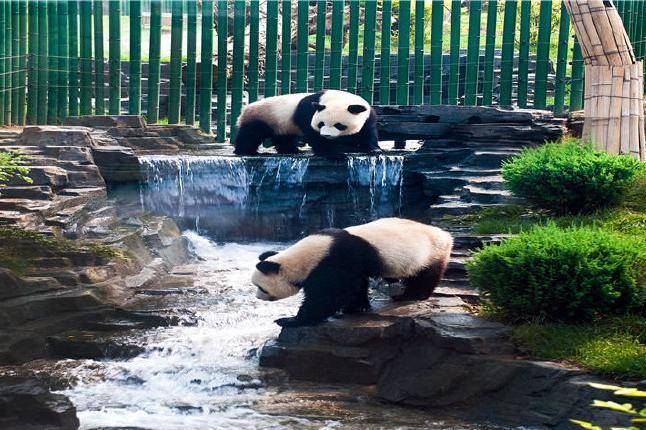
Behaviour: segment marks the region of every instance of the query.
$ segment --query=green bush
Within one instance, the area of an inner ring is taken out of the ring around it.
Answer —
[[[525,149],[521,154],[504,163],[502,169],[502,175],[508,188],[515,194],[525,198],[541,207],[561,213],[572,213],[587,212],[615,204],[619,201],[638,173],[644,170],[644,165],[633,157],[613,155],[593,149],[590,145],[573,139],[558,143],[549,143],[536,148]]]
[[[33,181],[27,176],[29,169],[25,166],[26,162],[25,158],[18,151],[0,151],[0,183],[15,177],[23,179],[26,183],[30,183]]]
[[[584,321],[610,315],[620,315],[630,313],[643,314],[646,301],[646,288],[644,284],[644,274],[646,270],[646,240],[642,237],[634,237],[618,234],[594,227],[572,227],[562,230],[551,223],[545,226],[537,226],[508,239],[499,245],[488,245],[476,252],[467,265],[469,277],[474,286],[480,289],[487,304],[494,312],[512,321]]]

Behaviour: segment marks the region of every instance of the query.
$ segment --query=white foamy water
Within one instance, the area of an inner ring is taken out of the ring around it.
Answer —
[[[190,231],[185,235],[190,239],[196,253],[204,260],[195,276],[196,284],[208,290],[208,294],[196,311],[200,320],[198,325],[161,328],[145,333],[146,352],[132,360],[96,362],[88,359],[74,373],[85,377],[86,381],[65,392],[75,404],[83,428],[130,426],[157,429],[211,429],[320,428],[334,423],[320,422],[316,423],[303,419],[260,414],[250,407],[261,397],[271,395],[259,381],[257,357],[249,351],[259,347],[268,339],[277,335],[279,327],[272,322],[278,317],[292,314],[298,308],[299,296],[280,302],[262,302],[255,298],[255,290],[248,280],[260,252],[280,247],[263,244],[231,244],[218,245]]]

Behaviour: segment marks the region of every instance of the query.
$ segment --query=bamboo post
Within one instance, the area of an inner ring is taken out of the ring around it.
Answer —
[[[350,0],[349,3],[350,10],[349,19],[349,36],[348,45],[349,45],[348,56],[347,90],[353,93],[357,93],[357,79],[358,57],[358,47],[359,39],[358,41],[359,29],[359,15],[360,11],[359,4],[359,0]]]
[[[266,40],[265,85],[265,97],[271,97],[276,95],[277,67],[278,21],[278,1],[268,1],[267,6],[266,31]],[[218,66],[220,65],[220,38],[222,32],[224,40],[224,54],[226,59],[226,10],[223,18],[224,27],[220,27],[220,15],[218,12]],[[218,79],[218,94],[221,86],[226,84]],[[226,5],[225,1],[219,0],[218,4],[223,3]],[[220,67],[218,67],[218,77],[220,72]],[[218,95],[218,105],[220,100]],[[218,128],[218,137],[220,132]]]
[[[152,0],[150,5],[151,15],[150,20],[149,63],[149,67],[147,103],[147,107],[146,116],[147,122],[154,124],[158,122],[159,116],[160,71],[161,39],[161,31],[162,9],[161,0]]]
[[[390,96],[390,59],[391,37],[391,20],[392,4],[391,0],[383,0],[382,7],[382,17],[381,21],[382,27],[381,36],[380,63],[380,81],[379,104],[384,105],[389,104]]]
[[[281,28],[282,33],[281,38],[281,89],[281,94],[287,94],[291,92],[291,12],[291,0],[281,0],[281,15],[282,19]]]
[[[344,0],[332,0],[332,13],[331,36],[330,59],[329,88],[334,89],[341,89],[343,36],[343,30]],[[285,37],[285,33],[283,33],[283,38]],[[283,56],[285,55],[283,50]]]
[[[484,62],[484,75],[482,85],[482,104],[486,106],[491,105],[493,100],[494,57],[494,53],[496,34],[497,8],[497,0],[488,0],[487,13],[486,36]]]
[[[5,1],[4,20],[4,43],[5,55],[4,59],[5,67],[5,85],[4,89],[5,95],[5,102],[4,111],[0,113],[0,115],[4,115],[4,123],[7,125],[11,124],[12,94],[13,83],[12,82],[12,18],[11,13],[12,5],[10,1]]]
[[[95,74],[95,115],[105,115],[105,104],[104,89],[105,85],[104,66],[104,55],[103,22],[103,0],[95,0],[93,5],[94,39]]]
[[[424,0],[415,0],[415,22],[414,26],[415,30],[414,45],[414,57],[413,104],[419,105],[423,103],[424,93],[424,19]],[[433,32],[430,33],[433,37]]]
[[[576,111],[582,109],[583,105],[583,76],[584,70],[582,52],[577,38],[574,36],[574,41],[572,57],[571,87],[570,100],[570,112]]]
[[[646,138],[644,128],[644,104],[643,69],[642,62],[636,59],[630,39],[617,11],[612,3],[599,0],[565,0],[565,4],[579,40],[585,65],[585,97],[584,102],[585,118],[583,136],[591,139],[595,147],[617,154],[629,154],[646,161]]]
[[[519,48],[518,63],[518,75],[517,98],[517,103],[519,107],[524,108],[528,107],[528,95],[529,65],[530,26],[531,22],[531,1],[521,1],[520,20]]]
[[[79,113],[79,39],[78,20],[78,14],[79,10],[77,1],[71,1],[68,5],[68,51],[69,59],[68,64],[69,86],[68,111],[70,116],[77,116]]]
[[[37,116],[38,102],[37,98],[38,84],[38,62],[39,58],[38,53],[38,5],[36,0],[29,0],[28,8],[29,18],[29,33],[28,48],[29,52],[28,73],[27,111],[27,124],[37,124]],[[2,108],[2,102],[0,102],[0,108]],[[2,85],[0,80],[0,90]]]
[[[297,68],[296,83],[296,92],[307,92],[308,66],[308,38],[309,28],[308,24],[309,12],[309,4],[307,0],[297,0],[297,17],[298,21],[297,28]],[[255,11],[251,17],[250,24],[250,37],[254,35],[254,31],[251,28],[252,25],[256,30],[256,39],[257,37],[257,24],[254,23],[255,17]],[[252,65],[257,69],[257,57],[254,56],[255,63],[249,62],[251,73]],[[250,42],[250,57],[254,52],[254,47]],[[252,2],[252,6],[257,6],[257,2]],[[251,99],[251,90],[249,102],[256,101]],[[250,85],[252,81],[251,76],[249,77]],[[257,72],[254,69],[254,78]],[[257,46],[255,50],[257,54]]]
[[[217,59],[217,81],[218,85],[217,98],[216,127],[216,140],[219,142],[224,142],[226,138],[227,89],[227,29],[228,23],[227,0],[218,0],[217,21],[217,36],[218,40]],[[273,4],[276,6],[276,26],[277,24],[277,1],[270,1],[268,7]],[[274,62],[274,70],[273,79],[275,92],[275,85],[276,77],[275,72],[276,66]],[[272,54],[276,56],[275,49]]]
[[[4,30],[5,26],[5,3],[0,1],[0,110],[0,125],[5,125],[5,117],[3,113],[6,109],[6,97],[5,97],[7,85],[6,84],[6,78],[5,57],[6,59],[5,42],[6,34]]]
[[[128,112],[132,115],[139,115],[141,112],[141,26],[142,22],[141,11],[141,0],[132,0],[130,4],[129,18],[130,30],[130,56],[129,69],[130,73],[129,82],[128,105]]]
[[[551,30],[552,0],[541,0],[539,20],[539,28],[537,44],[536,76],[535,81],[534,109],[546,109],[547,87],[547,81],[549,58],[549,54]]]
[[[169,94],[168,99],[168,124],[178,124],[180,120],[181,98],[181,83],[182,51],[183,15],[183,4],[182,0],[172,0],[171,30],[171,41],[170,68]]]
[[[361,96],[372,104],[374,93],[374,68],[376,32],[377,1],[371,1],[366,3],[365,8],[364,31],[362,65],[361,86]],[[317,39],[318,37],[318,25],[317,23]],[[317,57],[319,55],[317,50]]]
[[[19,2],[16,0],[10,0],[11,8],[11,29],[12,38],[11,42],[12,48],[11,62],[12,66],[11,79],[12,84],[11,109],[11,124],[18,124],[19,94],[19,74],[20,66],[19,61],[20,57],[19,48],[19,36],[20,32],[19,21]]]
[[[26,0],[19,0],[19,44],[19,65],[18,82],[19,86],[18,99],[17,124],[21,125],[25,125],[26,105],[26,79],[27,57],[27,5]]]
[[[449,73],[448,94],[447,103],[450,105],[458,105],[459,66],[460,58],[460,37],[461,31],[460,27],[461,21],[461,0],[452,0],[451,3],[450,40],[450,51],[449,55],[450,61]]]
[[[250,0],[250,10],[249,14],[250,18],[249,27],[249,42],[248,87],[249,103],[255,102],[258,98],[259,68],[259,34],[260,30],[259,26],[260,22],[260,0]],[[307,62],[305,62],[305,83],[307,80]],[[305,26],[307,29],[307,20],[305,20]],[[307,39],[305,45],[305,49],[307,49]],[[300,12],[299,13],[299,19],[301,19]]]
[[[48,13],[48,27],[49,27],[47,44],[48,42],[48,80],[49,84],[48,89],[47,120],[48,124],[56,124],[58,120],[57,113],[58,113],[57,104],[57,95],[59,82],[58,77],[58,36],[57,1],[47,1]]]
[[[517,0],[507,0],[504,7],[503,28],[503,34],[501,60],[500,89],[500,97],[499,102],[501,106],[508,107],[512,105],[512,86],[513,64],[514,49],[516,26],[517,4]]]
[[[316,30],[314,72],[314,81],[313,83],[314,91],[320,91],[323,87],[324,65],[325,45],[326,23],[326,14],[327,4],[326,0],[317,0]],[[371,1],[366,4],[366,8],[374,6],[376,12],[376,1]],[[366,21],[366,28],[372,26],[374,32],[374,22],[371,24]],[[266,47],[270,47],[268,43]],[[373,50],[374,48],[374,41],[373,43]]]
[[[565,101],[565,81],[567,61],[569,30],[570,25],[569,18],[565,5],[561,2],[558,46],[556,70],[554,101],[554,115],[561,115],[563,112]]]
[[[433,0],[432,5],[430,52],[430,95],[429,100],[430,104],[435,105],[442,103],[442,60],[443,54],[442,50],[444,25],[444,2],[439,0]]]
[[[244,57],[245,46],[244,42],[245,28],[245,19],[246,7],[245,0],[234,0],[234,24],[233,47],[233,70],[231,100],[231,140],[235,139],[237,128],[237,120],[241,112],[243,91]]]
[[[39,50],[38,73],[38,93],[37,98],[38,102],[37,121],[40,124],[47,124],[47,115],[48,75],[47,71],[48,59],[48,15],[47,5],[44,0],[40,0],[38,6],[38,23],[39,35],[38,46]]]
[[[58,8],[58,27],[59,35],[58,54],[59,58],[58,65],[59,70],[58,75],[59,78],[58,83],[58,117],[61,121],[68,116],[69,103],[68,87],[69,77],[68,79],[69,67],[68,61],[69,57],[68,25],[68,16],[67,1],[59,1]]]
[[[80,44],[80,102],[79,111],[81,115],[90,115],[92,110],[92,41],[92,5],[91,0],[81,0],[79,5],[80,17],[80,26],[79,30]]]
[[[121,34],[120,22],[121,14],[119,1],[108,1],[109,11],[109,113],[112,115],[118,115],[120,112],[121,90],[121,61],[120,57],[121,53]]]
[[[409,102],[409,66],[410,44],[410,11],[411,5],[410,0],[399,0],[398,29],[397,69],[396,103],[400,105],[407,105]]]
[[[185,112],[186,124],[191,125],[195,123],[196,82],[196,60],[197,38],[197,3],[190,1],[186,3],[187,11],[187,52],[186,75],[186,89]]]
[[[213,16],[213,0],[205,0],[202,5],[202,24],[201,57],[200,64],[201,68],[200,79],[200,114],[199,118],[201,130],[207,133],[211,133],[212,88],[213,82],[213,27],[214,23]]]
[[[480,33],[482,0],[472,0],[469,5],[469,22],[466,71],[465,76],[465,94],[464,105],[476,105],[477,99],[477,91],[480,45]]]

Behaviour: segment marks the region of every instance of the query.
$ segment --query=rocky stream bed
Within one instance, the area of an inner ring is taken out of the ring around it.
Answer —
[[[380,107],[380,127],[385,137],[398,140],[421,139],[423,144],[379,156],[329,160],[309,156],[278,157],[270,153],[243,159],[232,156],[231,149],[186,126],[147,126],[139,116],[72,118],[65,127],[28,127],[22,132],[0,132],[1,149],[19,149],[29,158],[31,183],[14,180],[0,191],[0,221],[5,229],[19,227],[49,238],[43,243],[30,234],[12,238],[11,245],[27,262],[24,268],[0,268],[0,428],[228,428],[423,428],[568,427],[568,417],[594,417],[589,400],[602,396],[585,385],[592,377],[574,368],[524,359],[509,339],[509,328],[472,314],[479,295],[469,286],[463,264],[472,249],[500,236],[479,236],[445,216],[459,216],[515,201],[502,187],[500,163],[524,147],[559,137],[565,123],[545,112],[505,111],[490,108]],[[322,227],[343,226],[395,214],[441,225],[453,233],[456,245],[447,275],[430,301],[393,305],[385,293],[396,286],[376,285],[372,313],[333,319],[317,327],[279,330],[272,320],[295,311],[299,298],[276,303],[258,303],[247,281],[257,255]],[[612,424],[612,418],[596,411],[597,419]]]

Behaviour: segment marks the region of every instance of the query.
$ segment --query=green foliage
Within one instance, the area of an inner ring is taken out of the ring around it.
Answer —
[[[0,182],[8,181],[13,178],[20,178],[27,183],[31,183],[33,181],[26,176],[30,170],[26,166],[26,162],[25,157],[16,151],[0,151]]]
[[[592,404],[593,407],[608,409],[624,414],[631,423],[631,427],[611,427],[615,430],[638,430],[646,424],[646,403],[642,400],[642,406],[634,406],[633,403],[620,403],[612,401],[607,401],[595,400]],[[646,391],[640,390],[636,388],[630,388],[594,383],[588,384],[597,389],[613,391],[613,395],[637,399],[642,399],[646,398]],[[598,426],[586,421],[571,419],[570,421],[582,428],[589,430],[602,430],[602,427]]]
[[[502,175],[509,189],[517,195],[525,198],[541,207],[561,213],[573,213],[588,212],[617,204],[622,196],[638,174],[644,171],[644,165],[633,157],[613,155],[595,150],[588,144],[582,144],[579,140],[571,139],[560,143],[549,143],[537,148],[525,149],[522,153],[503,164]]]
[[[646,319],[638,316],[612,318],[590,324],[571,324],[555,323],[547,324],[527,323],[513,328],[513,339],[520,349],[538,359],[563,361],[581,366],[602,375],[626,378],[646,378],[646,334],[644,330]]]
[[[646,241],[643,236],[635,237],[621,235],[594,227],[573,227],[562,229],[550,223],[544,226],[537,226],[508,239],[499,245],[488,245],[479,250],[467,264],[468,274],[473,285],[478,287],[494,312],[507,319],[514,321],[546,320],[551,321],[567,321],[590,320],[600,317],[630,313],[643,313],[646,300],[646,288],[644,284],[644,274],[646,270]]]

